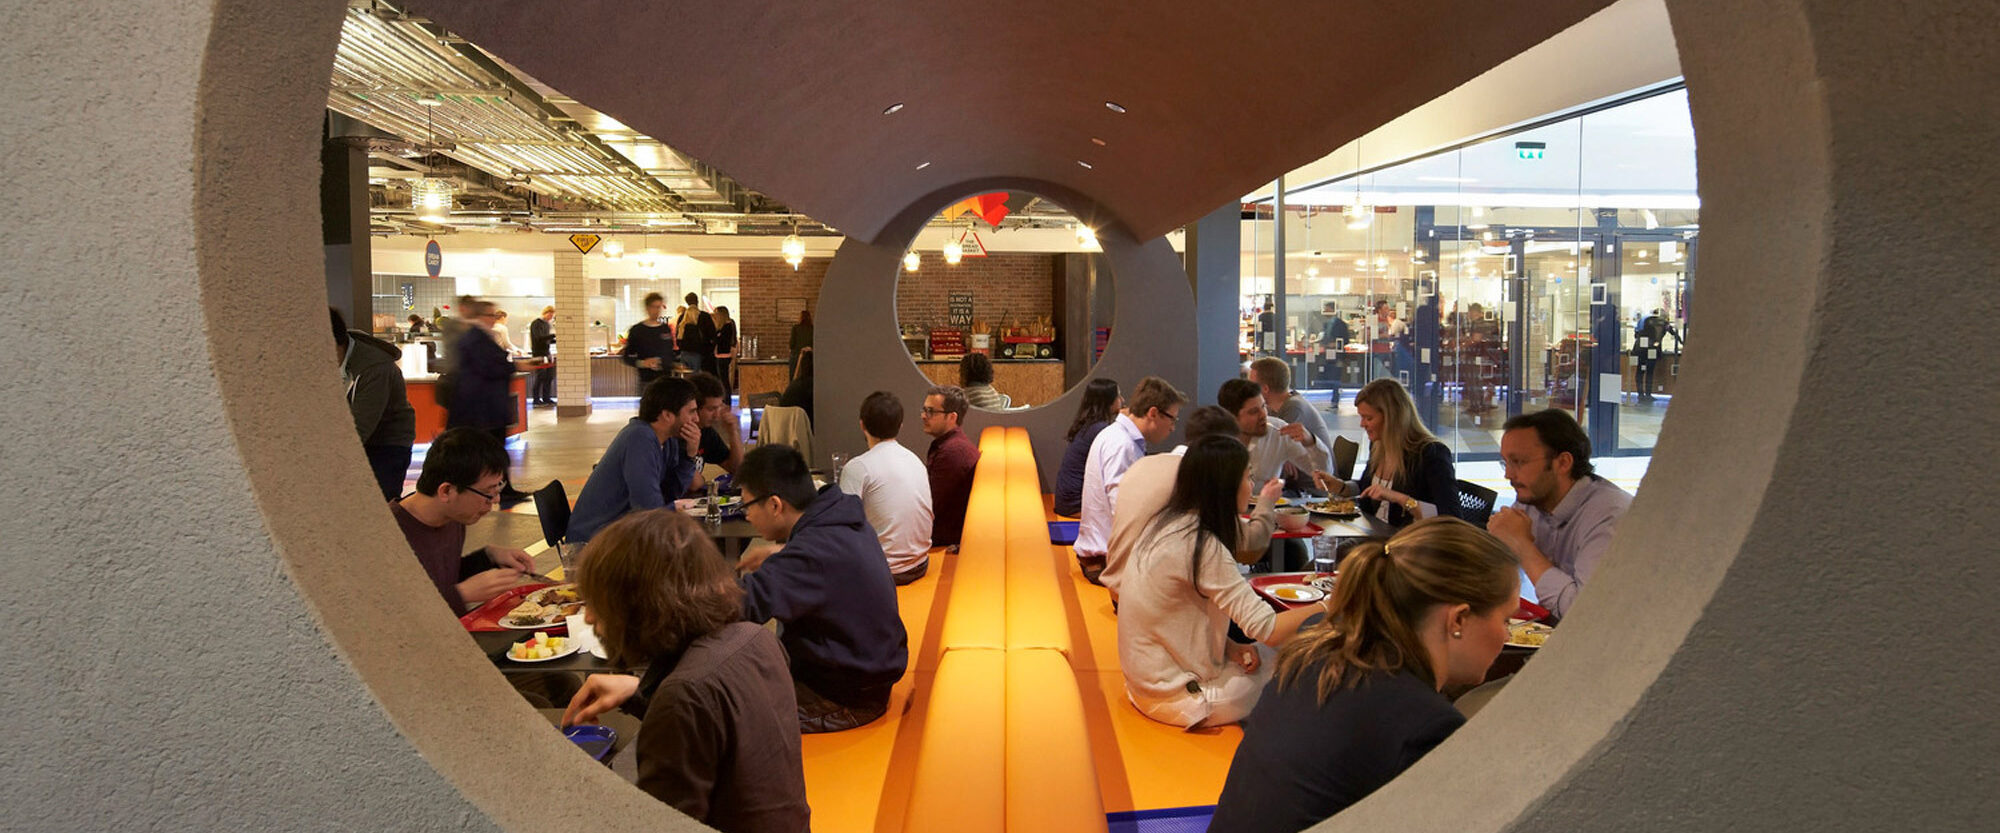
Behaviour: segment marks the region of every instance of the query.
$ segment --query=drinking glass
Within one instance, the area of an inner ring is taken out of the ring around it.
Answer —
[[[851,458],[851,454],[840,452],[835,452],[830,455],[831,463],[831,479],[835,485],[839,483],[842,470],[846,462]]]

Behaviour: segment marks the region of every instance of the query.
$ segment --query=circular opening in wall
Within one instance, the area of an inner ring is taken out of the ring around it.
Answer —
[[[972,407],[993,411],[1023,410],[1051,402],[1088,378],[1108,340],[1113,314],[1113,283],[1109,262],[1098,245],[1095,230],[1064,207],[1042,196],[1018,191],[997,191],[967,196],[934,215],[913,240],[897,268],[896,318],[905,350],[921,372],[935,384],[963,386]]]

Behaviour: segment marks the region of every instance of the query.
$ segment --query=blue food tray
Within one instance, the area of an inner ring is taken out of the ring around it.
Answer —
[[[564,736],[581,748],[595,760],[601,763],[606,761],[614,749],[617,733],[609,727],[589,724],[579,724],[562,729]]]
[[[1050,521],[1048,525],[1051,545],[1072,545],[1078,536],[1079,521]]]
[[[1207,830],[1215,809],[1214,805],[1110,813],[1106,815],[1108,833],[1202,833]]]

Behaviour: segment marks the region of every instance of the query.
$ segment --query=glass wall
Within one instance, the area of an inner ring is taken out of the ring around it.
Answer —
[[[1684,89],[1649,92],[1614,104],[1340,180],[1290,187],[1285,195],[1285,267],[1281,275],[1268,268],[1275,223],[1268,200],[1245,228],[1245,309],[1277,294],[1286,300],[1275,343],[1244,342],[1245,353],[1284,354],[1294,367],[1295,385],[1332,417],[1350,416],[1354,390],[1373,378],[1395,378],[1409,388],[1427,425],[1452,445],[1462,460],[1497,460],[1499,426],[1510,415],[1554,407],[1570,411],[1590,431],[1598,457],[1649,455],[1675,387],[1681,350],[1690,330],[1686,306],[1699,244],[1694,142]]]

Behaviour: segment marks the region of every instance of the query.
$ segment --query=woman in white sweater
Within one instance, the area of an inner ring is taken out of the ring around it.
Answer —
[[[1324,612],[1318,605],[1278,614],[1260,598],[1237,571],[1233,555],[1239,533],[1238,512],[1249,501],[1248,450],[1234,437],[1210,435],[1191,445],[1182,457],[1168,506],[1148,525],[1121,580],[1118,620],[1119,651],[1128,697],[1141,712],[1158,721],[1188,728],[1235,723],[1250,713],[1270,673],[1256,646],[1231,643],[1226,632],[1232,619],[1245,634],[1267,646],[1280,646],[1310,617]]]

